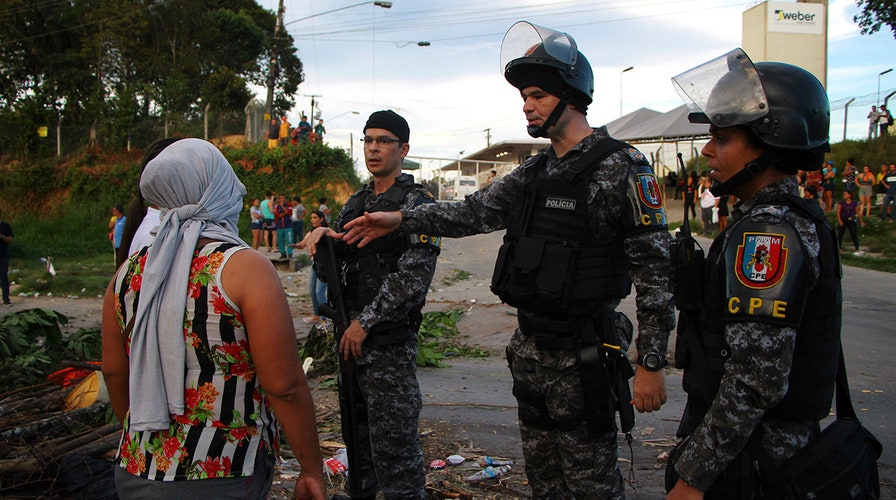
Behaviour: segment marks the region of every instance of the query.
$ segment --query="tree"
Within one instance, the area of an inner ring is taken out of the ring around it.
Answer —
[[[878,31],[884,25],[889,26],[896,39],[896,4],[891,0],[856,0],[856,5],[861,9],[861,13],[854,16],[854,21],[858,23],[861,29],[861,34],[872,34]]]

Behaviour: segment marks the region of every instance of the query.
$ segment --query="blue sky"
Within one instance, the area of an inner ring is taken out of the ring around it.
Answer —
[[[367,116],[374,110],[392,108],[407,118],[411,128],[411,155],[455,158],[462,151],[468,154],[485,147],[488,128],[492,143],[526,137],[519,95],[503,78],[499,67],[500,46],[504,33],[515,21],[526,20],[571,34],[595,71],[595,100],[587,116],[594,127],[610,121],[625,113],[644,107],[666,112],[682,104],[669,81],[672,76],[741,45],[741,13],[757,3],[731,0],[628,0],[610,1],[490,0],[394,0],[390,10],[351,0],[284,0],[286,28],[296,40],[306,79],[296,96],[297,106],[288,116],[295,125],[300,110],[310,112],[312,94],[319,105],[328,133],[326,139],[331,145],[350,149],[349,138],[354,139],[354,155],[363,170],[358,139]],[[861,35],[851,17],[858,11],[852,0],[831,1],[828,20],[829,38],[828,90],[831,101],[876,93],[879,72],[896,66],[896,40],[889,28],[872,36]],[[857,138],[866,132],[868,106],[851,107],[847,137]],[[832,110],[832,141],[842,137],[843,108]],[[881,93],[896,88],[896,71],[881,77]],[[278,0],[261,0],[260,4],[276,12]],[[426,48],[416,45],[420,41],[431,42]],[[634,69],[622,75],[621,70],[632,65]]]

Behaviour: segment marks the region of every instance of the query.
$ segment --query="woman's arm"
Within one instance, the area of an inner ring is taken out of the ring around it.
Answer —
[[[129,370],[129,362],[126,347],[127,339],[121,327],[116,308],[116,298],[114,289],[115,277],[106,289],[104,300],[101,331],[102,335],[102,372],[114,413],[120,422],[124,422],[129,408],[129,388],[128,384]]]
[[[322,459],[319,446],[314,405],[298,355],[295,332],[289,307],[279,276],[269,260],[257,252],[239,251],[232,256],[221,277],[223,287],[242,313],[258,381],[272,404],[275,415],[282,425],[285,437],[301,465],[302,471],[296,483],[297,496],[323,500],[325,493]]]

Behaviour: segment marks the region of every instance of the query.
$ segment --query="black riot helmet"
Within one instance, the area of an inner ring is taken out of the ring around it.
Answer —
[[[761,62],[754,65],[744,51],[739,48],[673,78],[673,85],[690,109],[689,121],[693,123],[708,123],[717,127],[744,126],[754,138],[764,146],[765,153],[728,181],[713,188],[714,195],[725,194],[747,181],[769,165],[793,175],[798,170],[816,170],[820,168],[825,152],[829,151],[830,104],[826,92],[816,77],[800,67],[778,62]]]
[[[555,123],[568,104],[572,104],[577,110],[585,114],[588,106],[592,101],[594,86],[594,79],[591,67],[584,55],[578,51],[575,40],[567,34],[523,21],[514,24],[507,32],[502,43],[501,56],[501,67],[507,81],[520,90],[533,85],[561,99],[559,104],[541,127],[529,127],[528,132],[534,137],[546,137],[546,130]]]

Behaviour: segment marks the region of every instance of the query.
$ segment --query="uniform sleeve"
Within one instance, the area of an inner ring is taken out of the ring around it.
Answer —
[[[358,317],[359,323],[368,333],[378,322],[398,320],[414,309],[422,307],[434,274],[440,248],[434,244],[425,243],[411,245],[399,258],[396,271],[385,276],[374,299],[362,309]],[[436,206],[432,199],[419,192],[412,192],[406,199],[402,208]]]
[[[779,402],[786,394],[796,339],[795,328],[777,326],[772,324],[747,321],[727,324],[725,328],[725,339],[730,348],[731,355],[725,364],[725,370],[717,395],[705,417],[692,434],[674,468],[687,483],[705,492],[744,447],[767,410]]]
[[[625,240],[625,250],[630,260],[630,274],[636,293],[636,303],[638,326],[638,335],[637,346],[639,354],[645,354],[653,350],[663,353],[667,352],[669,332],[674,328],[675,320],[671,279],[669,247],[671,243],[671,235],[667,230],[634,233]]]
[[[638,331],[637,348],[641,356],[652,350],[667,353],[669,332],[674,328],[675,320],[671,282],[671,266],[669,249],[672,238],[667,228],[661,188],[650,166],[646,164],[641,153],[633,148],[621,151],[608,158],[608,164],[597,170],[595,176],[598,192],[595,202],[606,204],[602,210],[599,204],[594,207],[606,214],[603,223],[609,225],[613,234],[620,234],[624,240],[624,249],[629,261],[631,281],[635,287]],[[599,191],[606,191],[607,195],[600,195]]]
[[[451,203],[442,203],[421,205],[411,210],[402,210],[403,221],[400,230],[410,233],[422,233],[455,238],[491,232],[506,228],[514,195],[522,187],[523,181],[521,167],[470,195],[466,196],[464,200]]]

